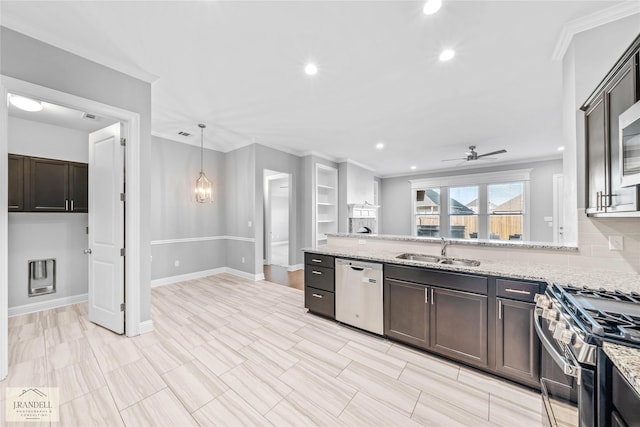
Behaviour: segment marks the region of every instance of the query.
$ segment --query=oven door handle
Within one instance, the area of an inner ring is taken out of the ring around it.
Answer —
[[[547,351],[555,362],[559,365],[565,375],[576,378],[578,385],[580,385],[581,369],[578,365],[571,363],[567,358],[560,354],[556,350],[542,330],[542,326],[541,322],[543,309],[539,307],[536,307],[534,317],[534,325],[538,336],[543,346]]]

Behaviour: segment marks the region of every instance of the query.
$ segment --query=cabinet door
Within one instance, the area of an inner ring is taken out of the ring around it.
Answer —
[[[427,287],[387,278],[384,282],[384,331],[387,336],[409,344],[428,349],[429,343],[429,306],[428,302],[429,288]]]
[[[68,162],[50,159],[30,158],[29,162],[28,185],[28,210],[32,211],[53,212],[64,212],[68,210],[69,198],[68,190],[69,184]]]
[[[69,210],[73,212],[88,212],[88,165],[79,163],[69,163],[69,200],[70,198]]]
[[[637,186],[625,187],[620,186],[621,175],[620,166],[620,155],[619,124],[618,119],[620,114],[622,113],[634,104],[635,97],[634,76],[632,65],[633,61],[629,61],[623,68],[618,79],[605,91],[606,97],[607,117],[609,130],[607,139],[610,155],[610,190],[605,198],[605,203],[607,206],[607,211],[613,212],[634,211],[638,209],[638,197]]]
[[[487,366],[487,323],[487,296],[439,288],[432,288],[430,323],[430,348],[434,351],[449,356],[458,360],[480,366]]]
[[[608,172],[608,160],[606,152],[605,129],[605,107],[602,95],[594,101],[594,105],[589,107],[586,113],[585,120],[586,144],[586,170],[587,180],[585,201],[587,213],[603,212],[602,202],[603,198],[599,197],[599,194],[608,194],[608,184],[607,180]]]
[[[540,343],[533,324],[533,312],[536,304],[500,298],[497,298],[496,333],[496,370],[508,376],[524,381],[530,384],[535,385],[539,383],[540,351]]]
[[[23,199],[24,195],[24,157],[16,155],[8,154],[8,211],[23,211],[24,209]]]

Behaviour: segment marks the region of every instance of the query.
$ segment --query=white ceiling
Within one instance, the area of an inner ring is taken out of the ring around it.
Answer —
[[[263,1],[63,2],[1,1],[2,25],[111,66],[141,76],[157,76],[152,89],[152,127],[154,134],[199,146],[197,123],[206,123],[205,139],[207,147],[226,151],[255,142],[298,154],[319,153],[337,160],[349,159],[368,166],[382,176],[409,173],[411,164],[419,171],[451,168],[453,163],[441,160],[463,156],[469,145],[477,145],[479,154],[504,148],[509,151],[492,164],[556,157],[561,140],[561,62],[551,60],[564,24],[622,2],[612,1],[445,1],[441,11],[429,17],[421,12],[424,2],[394,1]],[[457,56],[450,62],[440,63],[437,56],[444,47],[454,48]],[[308,59],[316,62],[320,71],[313,78],[304,74],[303,68]],[[379,152],[373,147],[380,140],[387,146]],[[188,138],[179,137],[179,130],[194,134]]]

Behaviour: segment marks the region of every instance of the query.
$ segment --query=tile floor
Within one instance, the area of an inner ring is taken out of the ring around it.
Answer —
[[[258,425],[443,426],[538,426],[542,424],[540,396],[531,391],[389,341],[359,332],[307,313],[303,306],[303,293],[299,290],[266,282],[249,282],[235,276],[225,274],[152,289],[152,314],[156,331],[132,338],[118,336],[88,322],[86,303],[10,318],[10,376],[1,382],[0,425],[4,425],[4,389],[8,386],[47,386],[60,388],[60,413],[62,426],[169,426]]]

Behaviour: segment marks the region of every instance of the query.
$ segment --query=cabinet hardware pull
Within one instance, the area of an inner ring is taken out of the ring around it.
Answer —
[[[322,272],[313,270],[311,272],[313,273],[311,274],[322,275]]]
[[[318,263],[322,263],[322,260],[320,259],[311,259],[312,262]]]
[[[69,200],[67,199],[65,199],[65,211],[68,211],[69,209]]]
[[[505,292],[515,293],[518,294],[529,295],[532,293],[529,291],[515,289],[507,288],[506,287]]]
[[[431,288],[431,305],[435,304],[434,303],[434,290],[435,289]]]
[[[502,319],[502,301],[500,300],[498,300],[498,318],[501,319]]]
[[[425,303],[428,303],[429,301],[428,294],[428,290],[429,292],[428,288],[425,288],[425,293],[424,291],[425,297]]]
[[[313,293],[312,295],[313,297],[322,299],[323,297],[322,295]]]
[[[72,199],[70,204],[71,208],[71,209],[69,210],[74,211],[74,200]]]

